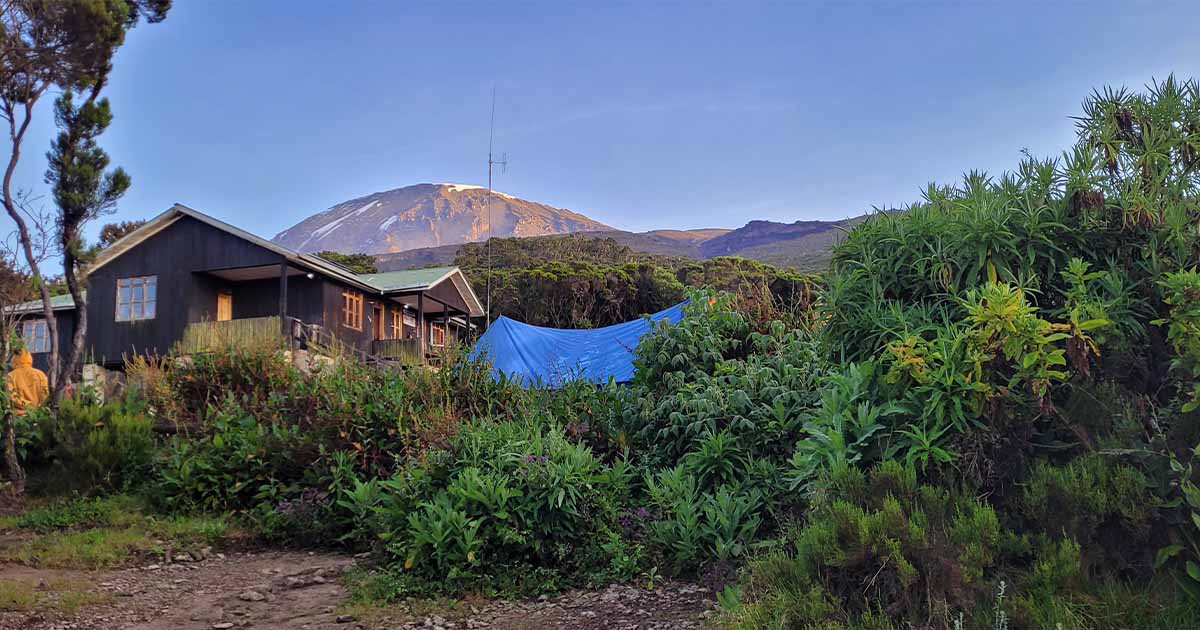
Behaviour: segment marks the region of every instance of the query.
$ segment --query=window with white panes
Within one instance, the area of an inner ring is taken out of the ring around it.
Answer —
[[[36,319],[22,322],[22,340],[25,347],[32,354],[49,352],[50,348],[47,323],[44,319]]]
[[[141,277],[122,278],[117,280],[116,321],[134,321],[154,319],[156,314],[157,276],[143,276]]]

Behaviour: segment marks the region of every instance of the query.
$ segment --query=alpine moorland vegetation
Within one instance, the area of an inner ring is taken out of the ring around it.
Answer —
[[[813,295],[813,278],[791,269],[784,269],[745,258],[721,257],[705,260],[641,253],[610,238],[596,238],[583,234],[527,238],[496,238],[487,243],[464,244],[454,260],[476,287],[492,286],[492,317],[502,315],[535,325],[568,328],[604,327],[665,309],[684,300],[689,289],[710,288],[735,294],[753,303],[771,303],[770,308],[795,314],[809,309]]]
[[[22,420],[20,448],[43,483],[70,480],[81,494],[129,493],[169,515],[223,514],[268,541],[372,551],[381,567],[358,588],[379,600],[434,593],[508,595],[671,575],[700,580],[716,592],[722,610],[716,625],[736,628],[973,629],[1200,628],[1200,271],[1200,87],[1171,77],[1142,91],[1100,90],[1085,100],[1076,145],[1056,159],[1025,158],[1011,174],[968,173],[958,185],[931,186],[919,204],[868,218],[839,244],[812,300],[785,304],[752,291],[691,290],[686,318],[641,339],[632,383],[525,389],[489,374],[488,365],[459,356],[437,371],[388,372],[340,362],[306,375],[277,353],[250,349],[132,364],[127,396],[100,403],[88,392]],[[642,264],[617,257],[576,278],[569,262],[555,261],[502,280],[514,309],[535,300],[549,303],[543,323],[616,321],[652,309],[597,280]],[[717,285],[743,262],[728,260],[694,268],[695,283],[674,272],[674,300],[691,284]],[[565,306],[581,295],[582,311]]]

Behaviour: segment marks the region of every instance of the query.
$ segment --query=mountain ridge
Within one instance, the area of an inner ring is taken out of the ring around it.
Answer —
[[[275,235],[272,241],[301,252],[328,250],[379,254],[480,241],[488,235],[524,237],[612,229],[608,226],[576,212],[522,199],[494,191],[489,201],[487,189],[476,185],[445,183],[421,183],[362,196],[342,202],[308,217]]]
[[[278,233],[273,241],[302,252],[331,251],[373,254],[381,271],[424,266],[452,264],[463,244],[485,241],[488,235],[488,189],[473,184],[423,183],[364,195],[342,202],[309,217]],[[741,256],[784,267],[792,267],[805,271],[818,271],[828,262],[830,250],[846,229],[863,217],[835,221],[801,220],[789,223],[755,219],[738,228],[660,229],[638,232],[616,229],[577,212],[523,199],[492,190],[491,206],[495,238],[534,238],[577,233],[585,238],[610,239],[637,252],[702,260],[722,256]]]
[[[864,215],[837,221],[800,221],[795,223],[807,224],[798,229],[792,224],[768,221],[755,221],[736,229],[713,228],[714,236],[707,239],[671,238],[672,233],[698,232],[698,230],[654,230],[646,232],[633,232],[618,230],[577,232],[571,235],[581,238],[610,239],[633,250],[649,254],[689,258],[700,260],[724,256],[739,256],[782,267],[790,267],[806,272],[817,272],[827,266],[833,245],[840,241],[846,230],[864,219]],[[452,264],[463,245],[446,245],[377,255],[376,263],[380,270],[397,270],[424,266]],[[706,251],[706,244],[717,239],[724,239]]]

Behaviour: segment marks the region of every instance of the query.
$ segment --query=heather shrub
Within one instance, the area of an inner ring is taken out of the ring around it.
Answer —
[[[310,440],[325,446],[329,451],[352,450],[358,454],[354,462],[366,473],[387,475],[406,455],[432,447],[444,446],[462,419],[474,416],[504,415],[521,407],[515,399],[524,395],[514,383],[492,381],[486,364],[453,354],[442,370],[380,370],[347,360],[335,361],[307,373],[296,368],[283,353],[259,348],[230,348],[222,352],[209,353],[137,367],[150,408],[162,411],[185,432],[205,435],[214,427],[209,410],[233,404],[259,424],[296,430]]]
[[[36,436],[40,439],[38,458],[51,469],[51,474],[46,477],[52,490],[58,492],[67,491],[88,493],[127,490],[142,482],[149,470],[155,454],[155,443],[151,420],[145,412],[144,405],[135,399],[120,399],[98,404],[85,394],[63,398],[57,408],[44,407],[30,413],[28,422],[37,426]]]
[[[1044,532],[1053,540],[1069,540],[1083,549],[1083,565],[1090,570],[1102,564],[1111,564],[1111,569],[1144,571],[1150,566],[1154,551],[1150,545],[1158,508],[1162,505],[1145,474],[1134,468],[1099,454],[1089,454],[1074,459],[1065,465],[1054,465],[1044,460],[1036,463],[1023,485],[1019,500],[1021,512],[1034,532]]]
[[[803,525],[787,536],[792,553],[773,555],[752,566],[746,590],[747,606],[759,609],[752,617],[778,620],[782,625],[807,626],[882,613],[896,621],[920,624],[973,605],[991,588],[988,580],[993,569],[1002,564],[1009,534],[1002,530],[997,513],[989,506],[961,492],[918,483],[915,471],[895,461],[885,461],[867,473],[846,465],[830,472],[814,495]],[[775,592],[781,587],[788,596]]]

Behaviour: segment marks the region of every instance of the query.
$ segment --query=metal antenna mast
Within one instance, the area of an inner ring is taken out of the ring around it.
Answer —
[[[501,166],[502,172],[506,172],[507,160],[507,155],[503,154],[500,160],[493,160],[493,149],[496,91],[493,85],[489,134],[488,161],[487,207],[488,221],[488,239],[485,246],[487,263],[486,298],[486,311],[485,315],[486,325],[490,326],[493,263],[492,254],[492,240],[494,235],[493,226],[492,203],[493,192],[492,187],[493,168],[497,165]]]

